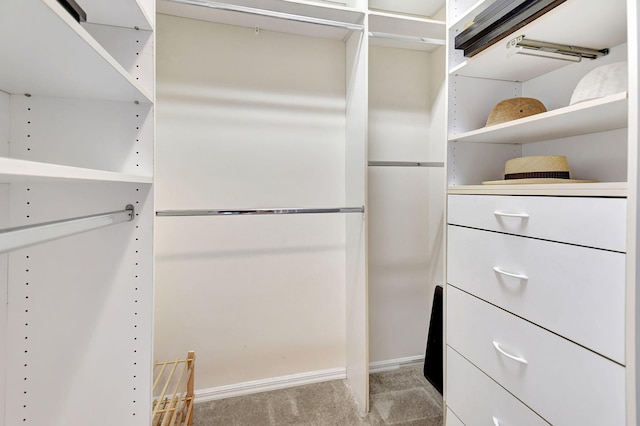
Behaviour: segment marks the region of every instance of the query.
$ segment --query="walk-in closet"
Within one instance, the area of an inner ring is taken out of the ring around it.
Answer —
[[[345,418],[393,424],[391,403],[376,405],[389,384],[369,376],[408,368],[402,380],[421,383],[423,366],[443,377],[444,389],[430,388],[428,425],[638,425],[638,152],[639,8],[632,0],[0,0],[0,426],[157,425],[191,424],[193,405],[316,384],[347,400]],[[508,120],[493,122],[501,104],[522,98],[540,110],[523,117],[526,107],[510,108]],[[566,162],[556,170],[510,170],[531,158]],[[605,65],[626,83],[610,92],[585,78],[606,78]],[[427,341],[440,357],[426,357]],[[284,401],[304,401],[293,390]],[[292,413],[306,408],[290,404]]]

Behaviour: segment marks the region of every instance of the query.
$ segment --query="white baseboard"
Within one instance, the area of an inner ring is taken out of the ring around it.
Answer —
[[[195,403],[205,402],[215,400],[281,389],[328,381],[346,379],[346,368],[330,369],[296,374],[234,384],[199,390],[195,390]]]
[[[195,403],[198,403],[263,392],[335,380],[341,380],[346,378],[346,368],[336,368],[296,374],[234,384],[198,390],[195,391]],[[422,363],[424,362],[424,356],[415,356],[411,357],[401,358],[370,363],[369,368],[371,373],[377,373],[387,371],[395,370],[408,365]]]
[[[408,357],[389,360],[374,362],[369,363],[369,373],[378,373],[386,371],[390,371],[398,369],[404,366],[415,364],[424,364],[425,356],[411,356],[413,357]]]

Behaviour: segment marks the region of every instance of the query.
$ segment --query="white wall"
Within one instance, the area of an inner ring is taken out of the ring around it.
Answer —
[[[521,96],[528,96],[540,99],[549,111],[550,110],[568,106],[572,93],[580,79],[593,69],[606,64],[627,60],[627,43],[621,45],[612,47],[609,54],[594,60],[586,60],[566,66],[523,83]]]
[[[435,276],[441,265],[441,247],[436,246],[438,229],[430,225],[437,223],[441,216],[430,207],[431,200],[441,197],[442,187],[432,190],[433,182],[443,185],[442,179],[437,179],[442,171],[425,168],[401,168],[378,167],[369,169],[369,245],[370,249],[369,268],[369,283],[370,361],[374,363],[424,355],[434,287],[442,282],[441,278]]]
[[[10,95],[0,90],[0,156],[8,156],[9,150],[10,128]]]
[[[4,424],[5,417],[4,413],[5,407],[6,360],[7,322],[7,255],[0,255],[0,425]],[[7,157],[9,151],[10,129],[10,97],[7,93],[0,91],[0,156]],[[8,224],[9,185],[5,184],[0,184],[0,228],[5,228]]]
[[[445,161],[446,155],[447,140],[446,103],[446,87],[445,80],[446,60],[446,49],[443,45],[430,53],[428,74],[429,90],[430,120],[428,149],[430,161]]]
[[[442,284],[442,212],[444,197],[443,168],[401,167],[375,167],[369,166],[369,285],[370,361],[374,363],[424,355],[434,289],[436,284]],[[369,161],[389,161],[444,162],[444,59],[441,51],[435,53],[371,46],[369,82]]]
[[[427,161],[429,154],[429,134],[431,119],[430,101],[429,68],[430,54],[426,52],[376,46],[371,45],[370,49],[369,72],[369,114],[368,157],[369,161]]]
[[[593,179],[601,181],[618,182],[627,181],[627,128],[523,145],[522,150],[522,156],[537,155],[563,155],[567,157],[570,169],[571,177],[577,179]],[[627,44],[622,44],[611,49],[609,54],[596,60],[586,60],[557,70],[526,82],[522,84],[522,95],[536,98],[542,100],[548,111],[568,106],[573,92],[579,81],[588,73],[595,68],[606,64],[627,60]],[[602,144],[602,140],[607,140],[607,144]]]
[[[345,47],[342,41],[318,39],[247,29],[161,15],[157,17],[157,82],[156,209],[296,207],[336,207],[344,204],[345,84]],[[275,216],[156,218],[155,359],[170,359],[194,348],[197,356],[196,388],[205,389],[244,382],[345,366],[345,224],[343,215],[292,215]]]

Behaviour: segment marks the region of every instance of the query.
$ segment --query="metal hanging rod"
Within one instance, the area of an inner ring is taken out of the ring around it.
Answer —
[[[444,162],[415,162],[393,161],[369,161],[368,164],[370,166],[380,166],[403,167],[433,167],[435,168],[440,167],[444,167]]]
[[[134,209],[133,205],[127,205],[124,210],[67,219],[5,229],[0,231],[0,253],[3,253],[57,239],[116,224],[133,220],[134,216]]]
[[[399,41],[437,45],[445,45],[445,40],[441,39],[428,38],[417,36],[400,35],[391,33],[377,32],[368,32],[370,37],[378,38],[382,38],[394,40]]]
[[[221,216],[244,215],[272,215],[295,214],[339,213],[364,213],[364,206],[360,207],[323,208],[282,208],[260,209],[225,209],[197,210],[171,210],[157,211],[155,216]]]
[[[507,44],[508,55],[520,54],[568,61],[573,62],[580,62],[582,58],[593,59],[609,54],[609,49],[596,49],[574,46],[539,41],[527,39],[522,35],[510,40]]]
[[[250,7],[242,6],[207,0],[169,0],[167,1],[178,3],[199,6],[221,10],[241,13],[275,18],[298,22],[313,24],[317,25],[341,28],[356,31],[364,31],[364,24],[359,24],[329,20],[325,19],[293,14],[288,13]]]

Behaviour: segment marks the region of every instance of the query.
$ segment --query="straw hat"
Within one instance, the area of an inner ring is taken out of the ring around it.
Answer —
[[[628,86],[627,62],[617,62],[600,66],[592,70],[588,73],[579,81],[572,94],[570,101],[570,105],[580,102],[610,95],[626,91]]]
[[[522,118],[547,111],[547,110],[543,103],[537,99],[524,97],[514,97],[500,102],[495,106],[490,113],[485,126],[489,126],[505,122]]]
[[[505,176],[504,180],[482,182],[486,185],[499,184],[529,184],[552,183],[578,183],[597,182],[592,180],[580,180],[570,179],[569,169],[567,160],[565,156],[530,156],[516,158],[509,160],[505,163]]]

